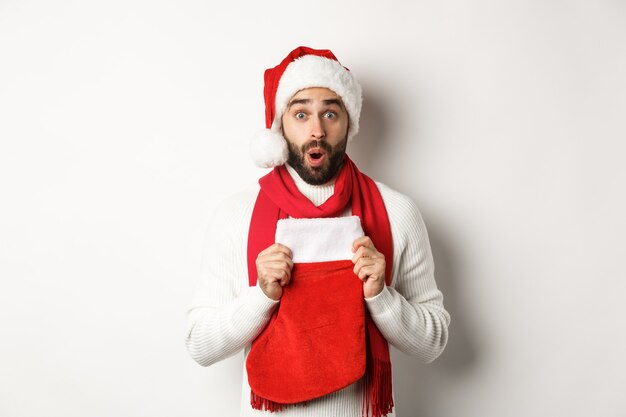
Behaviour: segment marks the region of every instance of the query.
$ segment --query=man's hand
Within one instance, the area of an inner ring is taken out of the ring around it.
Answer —
[[[354,273],[364,282],[363,287],[363,293],[365,298],[370,298],[379,294],[383,289],[385,285],[385,270],[386,264],[384,255],[377,251],[371,239],[367,236],[363,236],[353,242],[352,250],[354,254],[352,261],[355,264],[354,269]]]
[[[289,283],[291,276],[291,272],[293,265],[291,250],[285,246],[278,243],[275,243],[258,254],[256,261],[258,284],[267,297],[274,300],[280,300],[283,290],[281,288]]]

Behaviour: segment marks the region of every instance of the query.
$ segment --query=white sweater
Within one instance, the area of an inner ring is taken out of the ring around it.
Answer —
[[[186,335],[186,346],[191,357],[202,366],[209,366],[244,349],[247,357],[251,343],[266,325],[278,303],[266,297],[259,287],[249,287],[247,271],[247,246],[248,230],[255,201],[259,190],[258,186],[225,201],[216,212],[207,231],[203,254],[201,274],[193,301],[188,311],[188,327]],[[434,277],[434,266],[426,228],[415,204],[407,197],[377,182],[388,213],[393,241],[393,271],[392,284],[375,297],[364,300],[375,323],[388,342],[396,348],[430,363],[441,354],[447,342],[450,317],[443,305],[443,295],[437,288]],[[360,380],[344,389],[310,402],[305,406],[292,406],[281,412],[270,414],[277,417],[361,417],[364,383]],[[334,185],[314,186],[305,183],[289,165],[288,169],[299,190],[317,206],[333,194]],[[244,365],[241,407],[241,417],[270,416],[269,412],[251,409],[250,390]],[[351,215],[348,208],[343,215]]]

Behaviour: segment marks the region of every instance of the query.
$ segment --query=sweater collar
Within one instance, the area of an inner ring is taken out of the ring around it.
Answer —
[[[313,185],[309,184],[302,179],[293,167],[288,164],[285,164],[286,169],[294,181],[299,191],[312,202],[315,206],[319,206],[324,203],[327,199],[333,195],[334,191],[334,181],[327,185]]]

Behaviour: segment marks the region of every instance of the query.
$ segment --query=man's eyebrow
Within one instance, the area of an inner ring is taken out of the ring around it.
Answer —
[[[308,104],[312,101],[309,99],[295,99],[291,101],[290,101],[288,105],[288,109],[294,105],[299,104]]]
[[[288,109],[297,104],[310,104],[312,100],[310,99],[295,99],[291,101],[290,101],[287,108]],[[325,106],[326,105],[330,105],[334,104],[340,107],[343,107],[343,104],[341,100],[337,98],[331,98],[333,99],[328,99],[322,100]]]
[[[329,99],[323,100],[323,103],[326,105],[336,104],[337,105],[340,107],[344,107],[342,105],[342,101],[339,99],[335,98],[333,99]]]

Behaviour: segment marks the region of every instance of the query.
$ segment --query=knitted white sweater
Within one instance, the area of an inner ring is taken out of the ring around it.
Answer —
[[[247,272],[247,244],[248,230],[255,200],[259,190],[258,186],[226,200],[215,214],[206,234],[201,273],[194,299],[188,311],[188,327],[186,335],[186,346],[191,357],[202,366],[209,366],[244,349],[246,357],[251,343],[264,327],[278,303],[266,297],[259,287],[249,287]],[[415,204],[407,197],[377,182],[389,216],[393,242],[393,283],[374,298],[364,300],[372,318],[389,343],[405,353],[416,356],[425,362],[432,362],[443,350],[447,341],[450,318],[443,306],[443,295],[437,288],[434,277],[434,266],[426,228]],[[250,390],[244,365],[241,407],[241,416],[312,417],[324,416],[341,417],[361,417],[364,384],[361,380],[339,391],[310,402],[305,406],[292,406],[281,412],[271,413],[252,409],[250,405]],[[333,194],[334,185],[314,186],[305,183],[289,165],[288,169],[299,190],[315,204],[320,205]],[[351,214],[348,208],[344,215]]]

